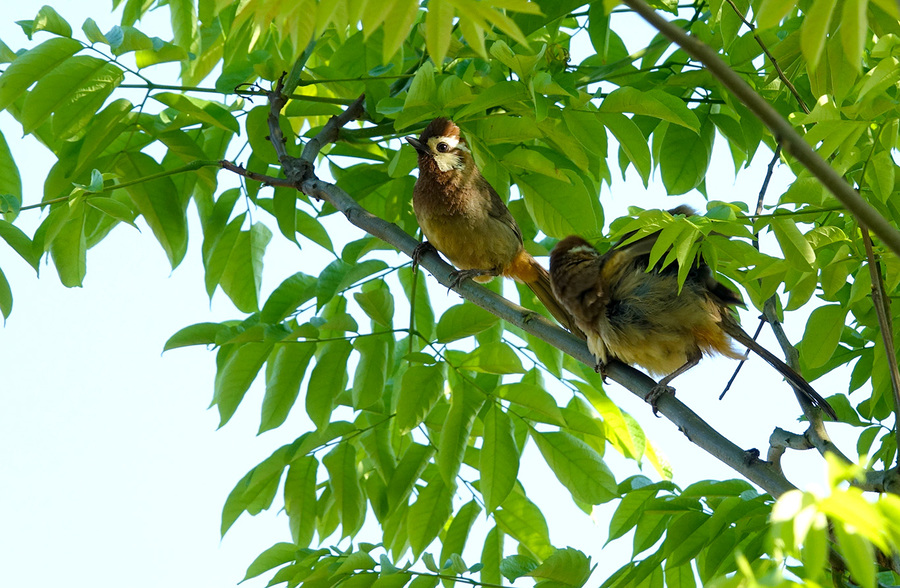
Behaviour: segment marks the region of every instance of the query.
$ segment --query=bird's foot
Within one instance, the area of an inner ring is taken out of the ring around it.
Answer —
[[[651,405],[654,416],[659,417],[658,410],[658,402],[664,395],[668,394],[675,395],[675,389],[672,387],[664,383],[658,383],[644,396],[645,401]]]
[[[600,375],[604,384],[607,380],[607,376],[606,365],[603,361],[598,360],[594,366],[594,371]]]
[[[415,271],[419,264],[422,256],[426,253],[430,251],[437,251],[431,243],[424,241],[416,245],[412,253],[413,269]]]
[[[450,289],[455,289],[465,280],[487,275],[496,275],[492,270],[474,269],[467,269],[465,270],[458,270],[451,273],[450,276],[451,281],[450,285]]]

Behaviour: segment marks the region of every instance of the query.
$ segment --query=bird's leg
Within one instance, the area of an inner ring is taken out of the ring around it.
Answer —
[[[420,262],[422,256],[429,251],[437,251],[433,245],[427,241],[422,241],[416,245],[411,255],[413,263],[413,270],[415,271]]]
[[[450,274],[451,281],[450,288],[455,288],[459,286],[461,282],[467,279],[473,279],[482,276],[489,276],[493,277],[502,274],[500,268],[490,268],[488,269],[473,269],[459,270],[455,271]]]
[[[675,394],[675,389],[668,385],[672,380],[698,364],[702,356],[700,353],[689,357],[685,364],[663,378],[655,385],[645,397],[645,401],[651,405],[654,415],[658,416],[658,411],[657,404],[660,398],[665,394]]]

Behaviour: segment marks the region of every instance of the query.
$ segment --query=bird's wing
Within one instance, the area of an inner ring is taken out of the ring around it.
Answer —
[[[491,217],[496,219],[508,227],[517,237],[520,243],[524,241],[520,228],[506,205],[492,186],[484,178],[480,178],[489,193],[490,203],[488,213]]]

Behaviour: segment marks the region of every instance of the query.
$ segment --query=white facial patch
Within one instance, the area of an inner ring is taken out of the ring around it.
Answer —
[[[469,150],[465,143],[455,136],[443,136],[439,137],[432,137],[427,140],[428,147],[440,171],[444,172],[454,169],[462,169],[465,167],[463,159],[458,153],[462,151],[469,152]]]

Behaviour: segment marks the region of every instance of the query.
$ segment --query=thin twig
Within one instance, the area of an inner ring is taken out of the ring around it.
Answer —
[[[870,274],[873,305],[879,325],[883,343],[885,347],[892,387],[895,416],[895,435],[897,435],[897,446],[900,447],[900,373],[897,362],[890,309],[890,301],[885,291],[879,263],[875,256],[871,236],[868,229],[864,224],[860,223],[860,230],[866,253],[867,263]],[[866,174],[884,128],[882,124],[873,139],[873,143],[859,176],[857,183],[857,188],[862,189]],[[898,452],[897,461],[900,468],[900,452]]]
[[[683,30],[664,19],[643,0],[622,0],[649,23],[678,45],[694,58],[703,63],[714,77],[749,109],[767,126],[777,142],[783,143],[784,149],[794,157],[807,169],[861,222],[865,223],[895,253],[900,255],[900,233],[870,205],[823,159],[813,150],[785,119],[737,74],[709,47],[697,39],[686,34]]]
[[[890,302],[885,293],[879,264],[874,254],[872,241],[868,229],[861,223],[860,228],[866,253],[867,263],[871,278],[871,287],[873,303],[886,352],[893,393],[895,420],[895,433],[897,437],[898,447],[900,447],[900,376],[893,337],[892,321],[889,306]],[[898,466],[900,466],[900,452],[898,452]]]
[[[745,16],[736,5],[733,0],[726,0],[741,20],[750,30],[759,45],[772,64],[778,75],[778,76],[794,96],[802,110],[808,115],[810,111],[794,86],[781,69],[775,58],[770,52],[759,36],[755,26],[747,20]]]

